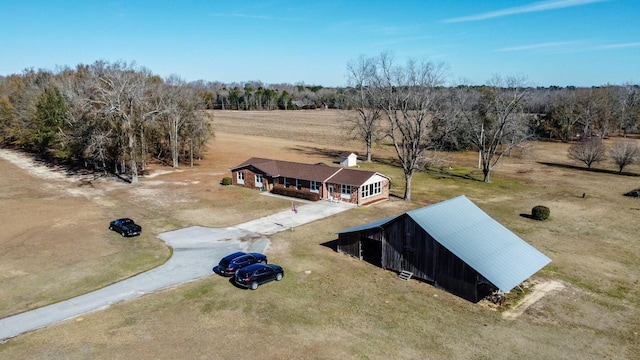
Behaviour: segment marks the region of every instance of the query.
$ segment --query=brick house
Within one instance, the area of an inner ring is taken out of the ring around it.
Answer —
[[[320,200],[343,201],[359,205],[366,205],[389,198],[390,177],[376,172],[334,167],[321,163],[309,164],[260,158],[252,158],[230,169],[232,173],[232,184],[264,191],[269,191],[277,187],[294,189],[304,192],[317,193]]]

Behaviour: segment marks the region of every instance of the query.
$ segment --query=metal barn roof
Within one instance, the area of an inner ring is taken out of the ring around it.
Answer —
[[[507,292],[534,274],[551,261],[550,259],[492,218],[463,195],[449,200],[419,209],[407,212],[407,214],[439,243],[465,262],[501,290]]]
[[[381,219],[368,223],[353,227],[337,232],[337,234],[341,234],[354,232],[366,230],[376,228],[386,224],[391,221],[397,218],[399,216],[393,216]]]
[[[439,243],[450,251],[500,289],[505,292],[509,291],[548,264],[552,260],[546,256],[485,213],[465,196],[463,195],[446,201],[411,211],[405,213],[410,217]],[[394,220],[400,216],[393,216],[369,223],[339,231],[338,234],[348,233],[376,228],[384,225]]]

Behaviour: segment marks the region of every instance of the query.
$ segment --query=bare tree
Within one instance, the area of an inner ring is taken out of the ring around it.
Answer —
[[[602,139],[595,137],[592,137],[584,139],[579,142],[570,146],[568,150],[568,157],[573,160],[585,163],[589,169],[590,169],[593,164],[601,161],[606,158],[606,149]]]
[[[366,150],[366,161],[371,163],[372,149],[372,145],[381,138],[380,123],[382,116],[383,110],[377,106],[375,99],[375,89],[372,85],[376,75],[376,59],[361,56],[356,60],[351,62],[347,65],[348,79],[348,83],[350,87],[348,94],[348,99],[354,114],[347,117],[347,121],[348,131],[352,134],[354,138],[365,142]]]
[[[620,127],[623,132],[623,134],[626,138],[628,132],[637,130],[640,125],[640,90],[637,86],[627,85],[620,90],[619,98],[620,114]]]
[[[146,106],[145,92],[150,72],[145,69],[137,69],[133,66],[122,62],[107,64],[98,61],[94,66],[94,71],[97,77],[95,82],[94,95],[92,101],[97,111],[97,116],[102,117],[112,124],[121,146],[121,160],[123,164],[128,161],[131,174],[131,183],[135,185],[138,181],[138,164],[140,155],[136,150],[140,145],[139,140],[136,135],[136,129],[144,117],[143,112]]]
[[[527,117],[523,110],[527,90],[524,86],[525,78],[518,76],[511,76],[503,77],[495,74],[485,87],[475,88],[466,86],[458,87],[457,101],[460,110],[459,115],[463,118],[470,136],[470,141],[479,150],[479,165],[482,169],[485,182],[489,182],[492,169],[497,165],[504,155],[533,136],[528,126]]]
[[[550,113],[552,122],[549,127],[549,132],[564,142],[567,142],[576,135],[576,126],[579,118],[578,113],[578,105],[577,96],[574,90],[564,90],[554,95],[550,102]]]
[[[197,95],[192,88],[186,86],[186,82],[176,76],[171,76],[166,80],[165,85],[161,87],[161,102],[160,119],[164,124],[169,141],[172,163],[173,168],[179,167],[179,160],[180,152],[183,146],[180,138],[184,136],[183,129],[186,123],[192,120],[195,115],[195,111],[199,108]]]
[[[609,152],[611,158],[615,163],[618,167],[620,174],[623,171],[624,167],[633,163],[640,157],[640,150],[637,145],[635,141],[617,141],[613,143],[613,144]]]
[[[391,54],[384,53],[379,56],[378,67],[378,72],[375,85],[380,94],[379,104],[384,111],[389,122],[389,131],[388,135],[392,141],[405,177],[405,187],[404,200],[411,201],[411,181],[415,171],[421,169],[427,161],[425,157],[427,150],[434,149],[437,145],[433,131],[433,125],[443,114],[442,107],[444,103],[442,99],[443,93],[440,88],[445,82],[447,67],[442,63],[408,61],[405,66],[395,66]]]

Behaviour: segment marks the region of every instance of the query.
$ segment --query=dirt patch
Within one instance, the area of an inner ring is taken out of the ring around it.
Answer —
[[[511,308],[502,313],[502,318],[509,320],[514,320],[530,307],[545,296],[547,296],[554,292],[558,291],[564,288],[564,285],[558,281],[549,280],[538,283],[533,286],[532,291]]]

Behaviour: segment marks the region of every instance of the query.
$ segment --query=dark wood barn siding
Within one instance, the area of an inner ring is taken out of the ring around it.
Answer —
[[[360,249],[360,240],[361,232],[354,232],[348,233],[339,234],[337,246],[337,251],[360,259],[361,258]]]
[[[408,216],[402,216],[397,220],[385,226],[385,237],[387,241],[383,242],[382,257],[382,267],[388,269],[400,272],[404,270],[412,272],[414,277],[433,282],[435,269],[434,258],[435,240],[420,227]]]
[[[337,251],[361,259],[363,258],[363,252],[374,253],[378,253],[379,249],[365,249],[365,247],[381,247],[384,234],[381,228],[376,228],[356,232],[339,234],[337,246]],[[376,259],[376,263],[380,263],[380,259]],[[374,241],[367,241],[372,240]]]
[[[403,215],[392,222],[378,228],[343,234],[339,234],[337,251],[363,260],[367,252],[372,253],[373,247],[381,246],[381,261],[379,265],[385,269],[398,272],[405,270],[413,273],[413,277],[433,283],[434,285],[470,301],[477,302],[485,294],[480,290],[482,277],[471,267],[435,240],[408,215]]]
[[[440,244],[437,244],[437,249],[435,285],[457,295],[473,302],[477,302],[478,273],[467,264]]]

